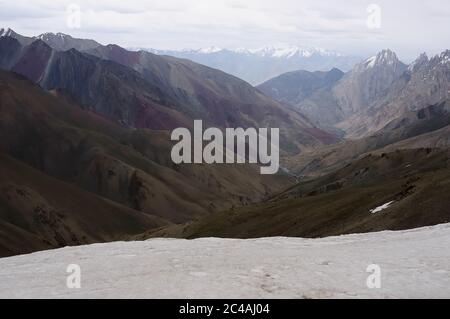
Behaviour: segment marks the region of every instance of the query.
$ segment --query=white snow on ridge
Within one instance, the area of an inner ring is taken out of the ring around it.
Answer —
[[[234,49],[224,49],[214,46],[205,48],[195,49],[171,50],[162,50],[147,48],[149,49],[137,48],[128,48],[133,51],[142,50],[157,54],[173,54],[175,53],[202,54],[206,55],[221,52],[232,52],[245,55],[262,57],[267,58],[285,58],[287,59],[295,57],[309,58],[316,54],[320,56],[334,57],[342,57],[343,55],[337,52],[330,51],[320,48],[304,48],[296,46],[286,45],[281,45],[277,46],[266,46],[261,48],[255,49],[240,48]]]
[[[61,249],[8,258],[0,259],[0,298],[234,298],[450,298],[450,223],[431,227],[399,232],[384,232],[317,239],[267,238],[251,240],[200,239],[191,241],[167,239],[155,239],[144,242],[119,242]],[[69,264],[78,264],[81,268],[81,289],[67,289],[66,284],[66,269]],[[369,274],[365,271],[371,263],[381,266],[382,289],[369,289],[366,284]]]
[[[369,68],[373,68],[375,66],[377,59],[377,57],[375,56],[372,57],[365,61],[367,67]]]
[[[201,53],[206,54],[216,53],[221,51],[224,50],[220,48],[215,46],[211,46],[213,47],[203,48],[199,49],[197,52]]]
[[[0,30],[0,37],[4,37],[11,36],[12,32],[13,31],[9,28],[6,29],[2,28]]]
[[[243,53],[256,55],[261,57],[284,58],[291,58],[295,56],[301,56],[299,57],[309,58],[316,54],[323,56],[342,56],[342,54],[336,52],[330,51],[320,48],[304,48],[296,46],[288,45],[281,45],[277,46],[268,46],[257,49],[242,49],[230,50],[237,53]]]

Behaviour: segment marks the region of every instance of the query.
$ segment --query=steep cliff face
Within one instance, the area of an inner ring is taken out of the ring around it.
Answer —
[[[401,116],[406,112],[411,111],[416,111],[431,105],[444,101],[450,97],[450,51],[446,51],[430,59],[423,55],[406,70],[392,83],[388,89],[384,91],[384,96],[379,97],[372,103],[368,109],[360,111],[353,116],[342,122],[339,126],[346,131],[350,137],[358,137],[363,136],[381,129],[389,122]]]
[[[349,138],[358,138],[368,136],[376,132],[392,121],[410,111],[416,111],[444,101],[450,97],[449,67],[450,53],[446,51],[430,59],[424,53],[409,66],[402,63],[397,57],[395,53],[389,50],[383,50],[378,54],[357,65],[340,79],[328,86],[312,90],[309,86],[316,82],[308,78],[295,77],[290,73],[268,82],[262,87],[265,93],[281,101],[295,105],[299,110],[313,120],[314,124],[329,130],[339,129]],[[277,86],[277,80],[285,78],[283,89]],[[303,71],[297,74],[309,74]]]
[[[403,73],[407,69],[406,65],[399,61],[395,53],[389,50],[384,50],[375,56],[355,66],[355,68],[343,77],[343,78],[333,89],[333,93],[337,101],[339,106],[346,116],[352,115],[370,107],[374,103],[384,96],[389,89],[393,82],[397,80]]]

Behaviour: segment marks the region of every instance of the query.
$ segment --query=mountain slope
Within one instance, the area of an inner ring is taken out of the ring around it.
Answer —
[[[282,105],[267,97],[247,83],[239,79],[222,72],[185,60],[168,57],[162,57],[144,51],[136,52],[129,51],[114,45],[98,47],[88,52],[99,57],[117,62],[132,68],[138,72],[149,82],[162,87],[161,91],[169,93],[183,108],[182,113],[195,118],[201,118],[207,122],[220,127],[280,127],[282,149],[290,151],[295,153],[314,146],[336,142],[336,137],[319,129],[310,123],[308,119],[293,109]]]
[[[383,152],[384,149],[391,151],[398,149],[407,149],[431,147],[442,148],[450,147],[450,143],[446,142],[450,136],[447,132],[446,128],[450,127],[450,101],[445,102],[429,106],[418,111],[405,112],[402,116],[392,121],[382,129],[374,134],[364,138],[352,140],[346,140],[340,143],[322,148],[293,157],[289,158],[287,165],[291,171],[298,175],[313,176],[319,175],[343,167],[349,163],[366,155],[371,152]]]
[[[295,105],[299,104],[304,100],[308,98],[318,90],[324,88],[331,89],[332,86],[344,76],[344,73],[338,69],[333,69],[328,72],[322,72],[318,71],[314,72],[303,71],[296,71],[284,74],[268,81],[258,86],[261,91],[267,95],[277,100]]]
[[[290,184],[289,178],[281,176],[261,176],[257,166],[243,165],[174,165],[170,158],[172,144],[168,132],[129,129],[109,121],[92,112],[83,110],[67,97],[60,97],[60,92],[47,93],[21,76],[0,70],[0,151],[32,167],[19,164],[13,170],[18,177],[11,176],[5,164],[1,183],[29,186],[35,193],[34,197],[51,202],[51,187],[60,188],[59,184],[71,184],[62,199],[73,196],[74,201],[81,200],[78,194],[90,192],[83,201],[100,196],[102,201],[111,201],[111,206],[120,206],[126,211],[132,211],[141,216],[155,219],[154,215],[172,222],[184,222],[222,210],[259,201]],[[91,219],[91,226],[102,234],[103,224]],[[17,217],[28,213],[27,208],[19,205],[15,209]],[[41,194],[39,180],[48,180],[45,194]],[[95,210],[86,203],[83,213],[94,214]],[[135,234],[151,227],[143,223]],[[7,235],[11,230],[9,226],[2,232]],[[24,251],[31,247],[24,241]],[[38,169],[41,173],[27,173]],[[69,189],[77,189],[72,195]],[[32,178],[26,179],[28,175],[37,176]],[[58,209],[59,205],[49,204]],[[53,192],[58,195],[58,188]]]
[[[14,56],[14,62],[8,61],[6,56],[10,56],[7,50],[0,51],[0,61],[7,60],[3,65],[10,66],[9,69],[24,75],[48,90],[63,90],[78,103],[87,108],[127,126],[142,128],[161,129],[172,129],[178,127],[191,127],[194,119],[204,119],[205,126],[228,127],[280,127],[281,149],[291,153],[297,153],[305,149],[334,142],[336,137],[317,128],[296,111],[285,107],[262,94],[245,82],[219,71],[202,66],[186,60],[158,56],[143,52],[139,53],[127,51],[117,46],[101,46],[84,54],[74,49],[62,52],[54,50],[40,40],[36,40],[32,44],[21,49],[19,57]],[[5,37],[0,39],[0,48],[5,46],[1,42],[12,41]]]
[[[297,71],[284,74],[276,78],[270,80],[258,86],[262,92],[278,101],[290,104],[296,107],[316,124],[322,127],[329,127],[343,118],[339,108],[335,106],[336,104],[330,92],[334,85],[344,76],[343,72],[337,69],[333,69],[327,72],[319,72]]]
[[[76,245],[119,240],[152,228],[157,228],[169,223],[160,218],[131,209],[100,197],[48,176],[1,153],[0,154],[0,252],[1,257],[34,252],[40,250]]]
[[[369,155],[342,168],[320,178],[303,182],[267,202],[221,213],[184,225],[170,226],[155,232],[151,231],[137,238],[159,237],[196,238],[202,237],[251,238],[277,236],[308,237],[320,237],[387,230],[401,230],[450,222],[450,200],[447,195],[450,190],[449,150],[418,149],[398,151],[389,154]]]
[[[171,102],[166,101],[166,97],[159,89],[142,79],[139,74],[123,66],[82,53],[73,49],[63,52],[54,50],[40,40],[36,40],[32,44],[21,49],[19,57],[14,57],[15,62],[10,69],[25,76],[45,89],[50,90],[56,89],[66,91],[74,100],[85,108],[96,112],[127,126],[160,129],[166,129],[186,125],[190,122],[183,114],[166,106]],[[1,38],[0,47],[2,42],[12,42],[7,38]]]

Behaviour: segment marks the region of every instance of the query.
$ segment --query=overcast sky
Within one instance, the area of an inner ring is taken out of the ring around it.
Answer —
[[[125,47],[149,47],[163,49],[196,48],[214,46],[225,48],[256,48],[267,45],[288,44],[310,47],[318,47],[358,55],[369,55],[385,48],[392,48],[406,61],[423,52],[434,54],[450,48],[450,0],[338,0],[146,0],[81,0],[77,1],[33,0],[0,0],[0,27],[10,27],[20,33],[30,36],[49,31],[69,33],[74,36],[92,38],[104,44],[115,43]],[[374,2],[381,10],[380,28],[376,27],[376,11],[367,12],[368,6]],[[77,7],[81,9],[81,22],[79,26],[68,12]],[[370,29],[366,23],[370,15],[372,23]]]

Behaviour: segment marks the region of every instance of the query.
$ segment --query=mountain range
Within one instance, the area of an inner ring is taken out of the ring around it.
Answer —
[[[257,204],[222,212],[185,225],[172,225],[140,235],[138,239],[158,237],[198,238],[202,237],[253,238],[277,236],[320,237],[385,230],[399,230],[450,222],[447,179],[450,173],[450,115],[449,64],[448,51],[429,59],[424,54],[409,66],[399,61],[395,53],[389,50],[384,50],[375,56],[355,66],[350,72],[344,73],[336,69],[326,72],[295,71],[284,74],[258,86],[261,91],[287,105],[294,105],[317,125],[335,133],[340,130],[346,139],[333,145],[319,147],[284,159],[285,164],[291,174],[297,177],[297,184],[276,196]]]
[[[0,70],[0,129],[2,137],[0,144],[1,164],[0,219],[3,240],[0,245],[0,255],[8,255],[69,245],[119,239],[167,224],[184,222],[221,210],[261,200],[290,183],[289,178],[281,176],[260,176],[258,168],[247,165],[230,166],[174,165],[170,158],[171,141],[169,132],[144,129],[130,129],[82,107],[56,91],[45,91],[22,76]]]
[[[186,59],[221,70],[240,78],[254,85],[260,84],[274,77],[290,71],[295,71],[300,69],[310,71],[325,71],[335,67],[345,71],[350,70],[354,65],[362,60],[362,57],[345,55],[337,52],[329,51],[319,48],[304,48],[296,46],[283,46],[269,46],[256,49],[247,49],[243,48],[233,49],[223,49],[215,47],[205,48],[194,50],[180,50],[134,49],[148,51],[160,55],[166,55]]]
[[[334,69],[325,74],[305,72],[284,74],[257,87],[267,95],[285,103],[295,105],[297,109],[311,119],[317,126],[331,130],[340,130],[349,138],[359,138],[368,136],[377,132],[393,120],[401,116],[405,112],[418,110],[425,107],[442,102],[450,98],[450,51],[446,51],[430,59],[424,54],[409,66],[401,62],[395,53],[389,50],[383,50],[379,54],[360,63],[340,78],[338,72]],[[329,78],[327,82],[320,79]]]
[[[320,144],[328,144],[336,141],[336,137],[319,129],[294,108],[286,107],[262,94],[246,82],[220,71],[185,60],[161,56],[146,52],[135,52],[126,50],[116,45],[100,46],[82,52],[73,48],[64,52],[50,46],[54,44],[59,48],[61,36],[55,33],[51,38],[48,33],[45,37],[37,37],[29,45],[24,45],[14,37],[0,37],[0,67],[24,75],[47,90],[57,89],[72,98],[86,109],[91,110],[129,127],[157,129],[173,129],[177,127],[191,127],[194,119],[202,119],[207,126],[224,127],[280,127],[281,148],[286,152],[296,153]],[[74,45],[80,46],[81,39],[73,39]],[[88,44],[93,42],[87,39]]]
[[[450,126],[449,50],[431,58],[423,55],[410,65],[403,64],[394,52],[387,49],[345,71],[331,67],[327,70],[296,70],[278,76],[256,87],[237,77],[190,60],[143,51],[127,50],[116,45],[102,45],[93,40],[77,39],[68,35],[47,33],[36,37],[25,37],[11,30],[0,29],[0,256],[7,256],[65,246],[166,236],[183,238],[216,237],[251,238],[265,236],[288,236],[319,237],[371,231],[407,229],[450,222],[449,200]],[[280,127],[283,170],[278,175],[261,176],[257,165],[175,165],[170,159],[170,130],[181,126],[191,128],[195,119],[200,119],[209,127]],[[239,51],[240,55],[259,56],[263,59],[311,58],[315,53],[294,50]],[[210,49],[201,54],[216,54],[224,50]]]

